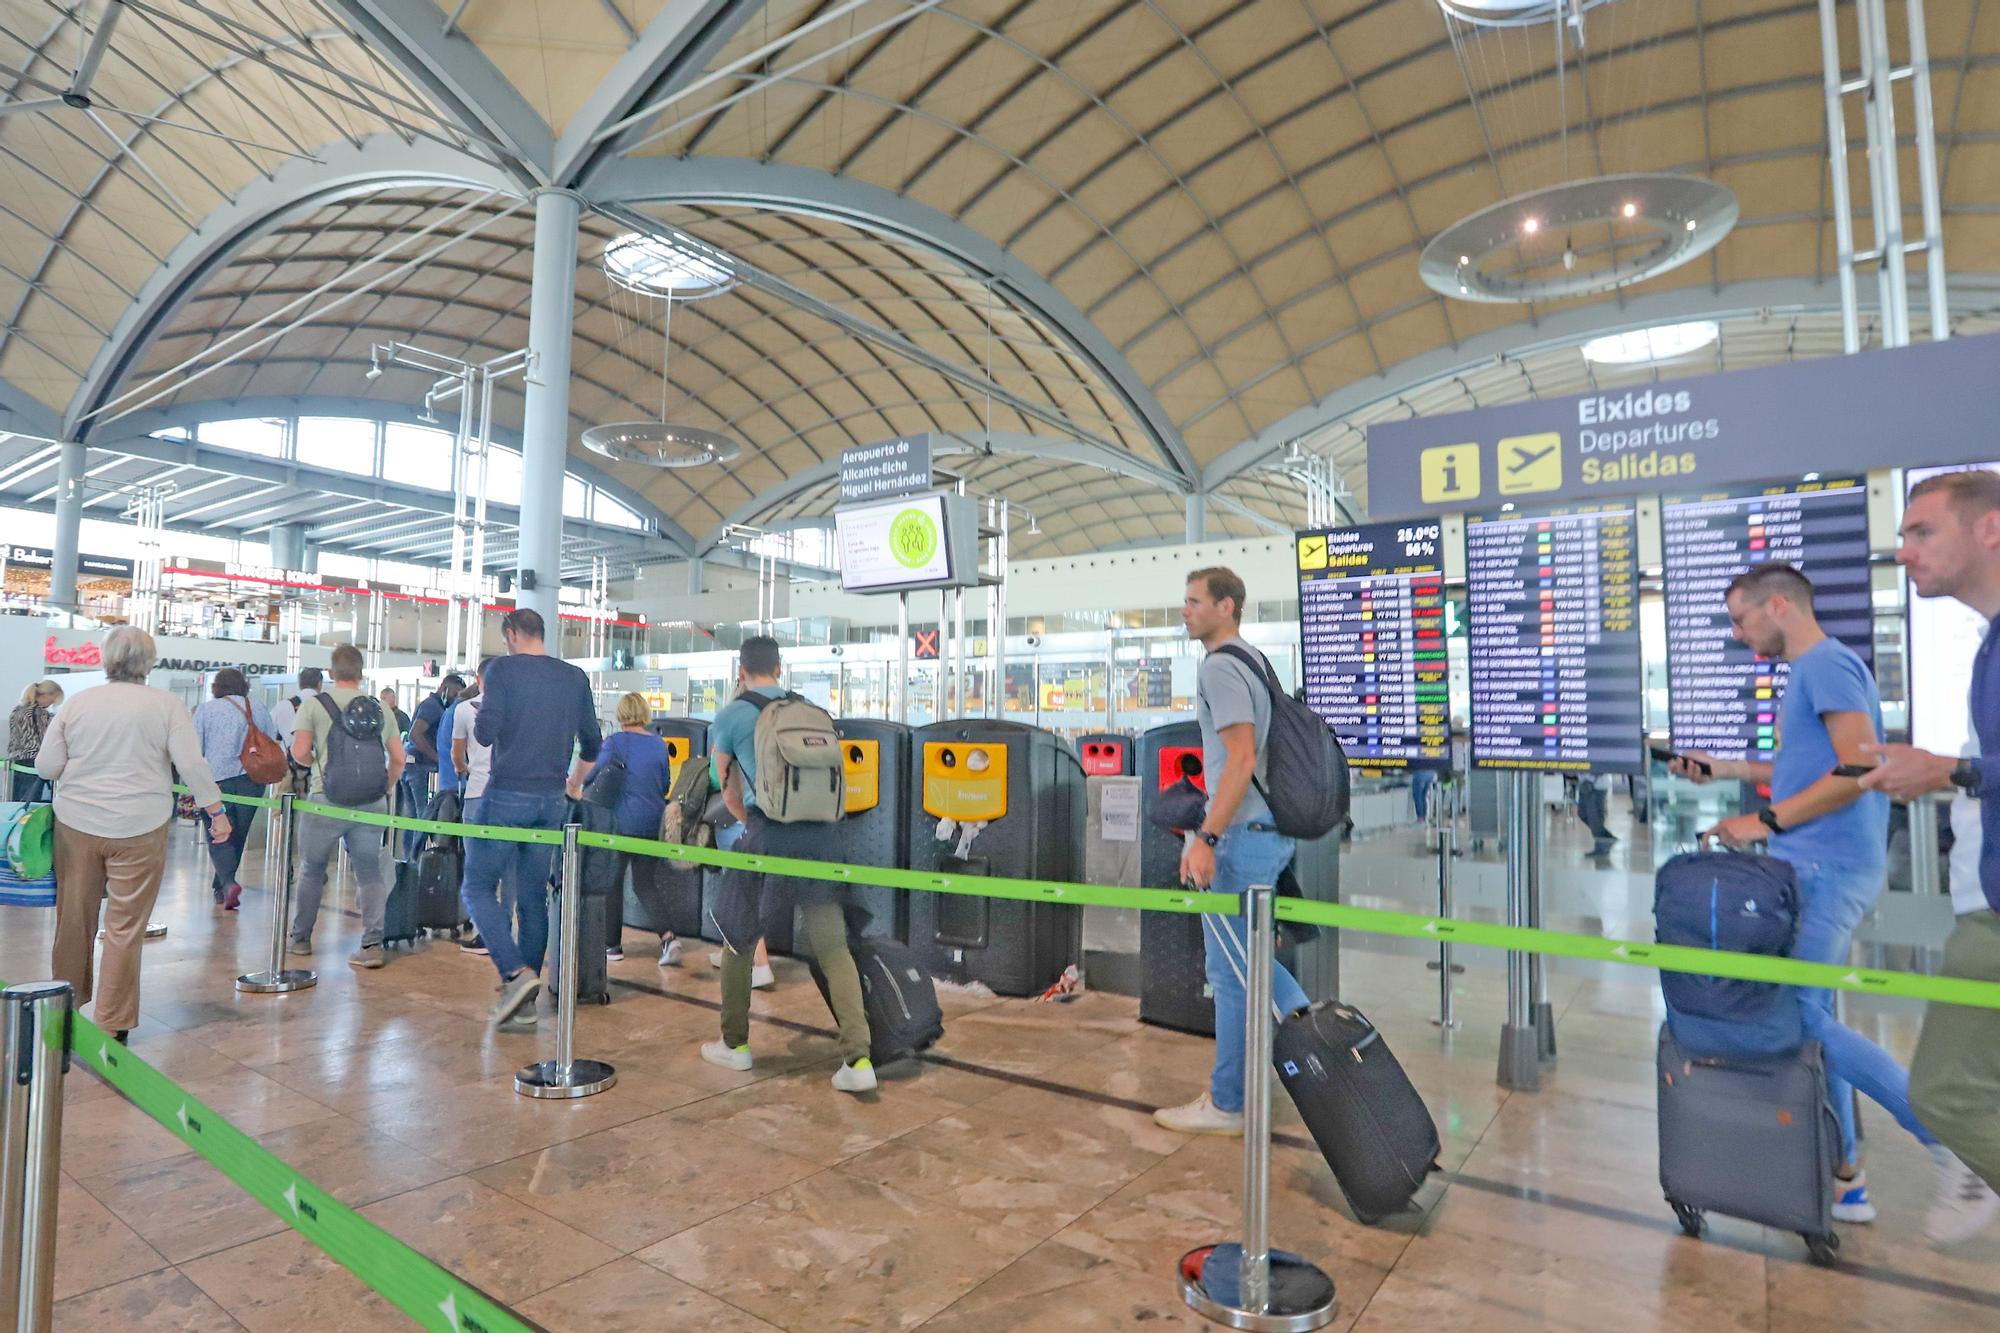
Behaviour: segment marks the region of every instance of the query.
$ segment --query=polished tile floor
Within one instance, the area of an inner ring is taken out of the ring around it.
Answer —
[[[1057,1005],[948,997],[943,1060],[897,1067],[879,1095],[856,1100],[826,1086],[834,1059],[824,1009],[802,966],[779,959],[779,987],[757,997],[756,1070],[738,1075],[700,1063],[695,1045],[713,1035],[717,977],[696,949],[681,969],[660,969],[636,932],[611,1006],[582,1012],[577,1050],[620,1067],[615,1090],[574,1104],[527,1101],[510,1091],[510,1074],[548,1047],[549,1036],[489,1036],[481,1020],[495,980],[489,964],[441,943],[368,974],[344,965],[357,922],[332,914],[317,937],[318,988],[289,996],[238,996],[230,978],[264,962],[268,899],[253,890],[239,919],[210,911],[200,848],[179,833],[159,912],[171,933],[149,946],[135,1050],[342,1200],[548,1329],[1020,1330],[1205,1327],[1177,1301],[1172,1265],[1191,1246],[1233,1236],[1238,1222],[1239,1145],[1161,1132],[1146,1112],[1203,1087],[1209,1043],[1138,1024],[1133,1001],[1101,993]],[[1932,1185],[1927,1157],[1883,1115],[1866,1113],[1879,1223],[1844,1230],[1846,1264],[1832,1272],[1807,1266],[1797,1238],[1722,1219],[1703,1242],[1681,1238],[1657,1190],[1651,1056],[1659,1005],[1650,973],[1556,973],[1559,1055],[1538,1093],[1507,1094],[1494,1085],[1501,974],[1475,953],[1456,990],[1462,1029],[1435,1029],[1436,975],[1408,950],[1375,951],[1350,934],[1343,962],[1345,996],[1377,1019],[1433,1109],[1445,1143],[1444,1172],[1419,1197],[1421,1210],[1372,1229],[1355,1225],[1282,1095],[1273,1174],[1273,1240],[1326,1266],[1339,1286],[1341,1329],[1967,1329],[2000,1327],[2000,1232],[1940,1254],[1918,1234]],[[402,1325],[399,1315],[86,1073],[67,1082],[56,1325],[61,1329],[375,1329]],[[45,973],[52,912],[0,907],[0,976],[25,980]],[[1634,910],[1616,872],[1560,915],[1624,925]],[[1914,1041],[1916,1013],[1882,1006],[1855,1018],[1901,1053]],[[1354,895],[1396,901],[1384,874]]]

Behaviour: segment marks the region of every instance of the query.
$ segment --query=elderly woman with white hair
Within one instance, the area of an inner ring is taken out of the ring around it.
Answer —
[[[54,801],[57,917],[53,975],[72,984],[79,1006],[93,998],[92,954],[100,899],[104,902],[103,984],[97,994],[96,1021],[123,1042],[139,1019],[139,973],[144,931],[160,887],[173,808],[172,773],[176,767],[198,803],[211,814],[210,839],[221,843],[229,838],[230,822],[188,711],[174,694],[144,685],[157,657],[153,637],[135,627],[114,628],[103,644],[102,663],[108,683],[74,695],[55,716],[37,756],[36,771],[57,784]]]

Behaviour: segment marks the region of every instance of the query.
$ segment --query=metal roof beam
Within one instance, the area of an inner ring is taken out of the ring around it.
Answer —
[[[741,26],[763,6],[765,0],[669,0],[564,128],[553,149],[551,179],[578,188],[618,155],[643,125],[598,143],[603,131],[639,108],[671,96],[698,78]]]
[[[506,169],[519,185],[530,188],[550,184],[554,137],[547,123],[469,37],[448,27],[444,12],[429,0],[319,0],[329,10],[344,21],[375,52],[420,90],[442,113],[466,131],[495,146],[507,158]]]
[[[1009,254],[984,235],[937,210],[878,186],[805,167],[740,159],[650,157],[616,160],[594,177],[588,194],[594,203],[611,206],[647,203],[741,204],[833,220],[873,235],[943,255],[972,275],[992,283],[997,296],[1046,324],[1119,398],[1169,466],[1191,484],[1200,470],[1172,419],[1122,352],[1066,297],[1036,271]]]

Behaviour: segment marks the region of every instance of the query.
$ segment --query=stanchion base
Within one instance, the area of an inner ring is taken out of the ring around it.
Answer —
[[[143,933],[143,940],[150,940],[164,938],[168,933],[168,926],[163,923],[149,923]],[[102,928],[97,932],[96,939],[102,942],[107,936],[108,932]]]
[[[1462,1027],[1462,1023],[1455,1019],[1446,1020],[1440,1017],[1433,1017],[1429,1021],[1432,1025],[1448,1031],[1456,1031]]]
[[[279,993],[296,991],[314,987],[317,982],[316,972],[304,969],[287,969],[276,972],[262,972],[242,975],[237,978],[236,990],[247,993]]]
[[[1504,1024],[1501,1031],[1497,1081],[1500,1087],[1517,1091],[1538,1091],[1540,1086],[1540,1063],[1537,1031],[1533,1026],[1519,1027]]]
[[[1232,1328],[1261,1333],[1305,1333],[1325,1326],[1333,1321],[1338,1303],[1333,1280],[1300,1255],[1277,1250],[1270,1251],[1267,1300],[1261,1312],[1241,1307],[1241,1246],[1233,1242],[1200,1247],[1184,1255],[1177,1268],[1183,1302],[1206,1318]]]
[[[517,1094],[537,1099],[571,1099],[585,1097],[609,1090],[617,1081],[616,1068],[607,1062],[589,1059],[574,1059],[564,1072],[554,1060],[540,1061],[525,1067],[515,1075],[514,1086]]]
[[[1546,1064],[1556,1063],[1557,1057],[1555,1022],[1551,1003],[1545,1002],[1534,1007],[1537,1054],[1540,1062]]]

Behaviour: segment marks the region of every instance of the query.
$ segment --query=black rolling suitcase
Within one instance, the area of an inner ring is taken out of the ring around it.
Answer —
[[[422,938],[423,931],[419,925],[417,912],[419,865],[413,861],[393,861],[394,875],[385,907],[383,942],[385,946],[412,944]]]
[[[1832,1217],[1834,1177],[1840,1154],[1840,1130],[1826,1090],[1822,1051],[1817,1042],[1807,1041],[1795,1052],[1775,1056],[1701,1057],[1684,1051],[1669,1024],[1662,1024],[1658,1047],[1658,1128],[1661,1187],[1687,1235],[1699,1237],[1705,1228],[1705,1212],[1712,1211],[1800,1234],[1814,1263],[1832,1265],[1840,1248]]]
[[[1273,1061],[1279,1076],[1335,1176],[1357,1219],[1367,1225],[1405,1208],[1437,1164],[1442,1145],[1428,1109],[1378,1031],[1359,1011],[1335,1001],[1325,1001],[1283,1018],[1274,1037]]]
[[[415,908],[416,924],[421,929],[460,933],[468,923],[460,891],[463,880],[463,856],[456,848],[442,845],[443,839],[431,838],[413,863],[416,868]]]
[[[913,1056],[934,1044],[944,1033],[943,1019],[933,980],[912,948],[891,938],[850,939],[849,947],[860,977],[870,1035],[870,1058],[878,1067]],[[811,974],[824,999],[828,996],[828,984],[816,958],[810,964]]]
[[[609,901],[607,896],[585,893],[578,898],[580,907],[577,984],[578,1004],[611,1004],[606,946]],[[561,984],[561,898],[558,892],[548,894],[548,983],[553,995]]]

